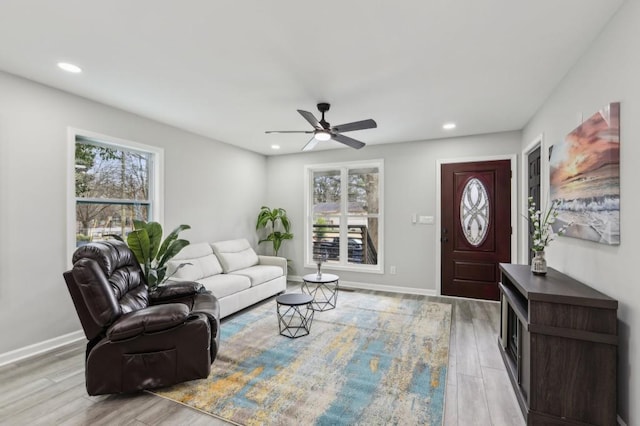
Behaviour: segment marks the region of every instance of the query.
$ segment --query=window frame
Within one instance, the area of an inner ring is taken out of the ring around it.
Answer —
[[[327,270],[348,271],[379,274],[384,274],[384,159],[379,159],[366,160],[307,165],[304,166],[305,209],[304,238],[304,268],[317,268],[312,258],[313,254],[312,246],[313,242],[313,173],[319,171],[340,171],[341,177],[341,210],[340,215],[341,221],[348,225],[348,177],[349,170],[362,168],[373,167],[378,169],[378,197],[379,202],[377,215],[378,223],[378,242],[377,265],[372,265],[348,263],[348,239],[343,233],[348,226],[341,227],[340,250],[340,263],[328,262],[323,264],[322,269]]]
[[[106,146],[129,151],[136,151],[150,154],[149,189],[149,208],[151,212],[151,220],[162,224],[164,217],[164,149],[149,145],[80,129],[69,127],[67,141],[67,259],[68,267],[72,266],[72,257],[76,247],[76,209],[75,154],[76,143],[83,139],[93,142],[97,145]],[[102,199],[101,202],[110,201]]]

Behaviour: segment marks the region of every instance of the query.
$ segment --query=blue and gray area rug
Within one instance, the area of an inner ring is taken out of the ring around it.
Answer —
[[[339,291],[337,309],[315,313],[310,335],[295,339],[279,336],[275,300],[222,322],[220,351],[208,378],[154,391],[159,395],[195,408],[233,423],[245,425],[351,425],[400,424],[441,425],[443,416],[452,305],[425,301],[421,298]]]

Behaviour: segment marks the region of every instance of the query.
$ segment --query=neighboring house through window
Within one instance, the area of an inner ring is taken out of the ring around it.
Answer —
[[[108,239],[110,235],[118,235],[126,239],[127,234],[133,230],[133,220],[161,221],[162,211],[160,200],[161,167],[163,150],[158,148],[81,131],[72,130],[70,137],[73,144],[73,200],[74,206],[70,213],[73,232],[74,248],[91,241],[98,241]]]
[[[306,187],[305,266],[313,267],[317,258],[326,258],[327,263],[323,266],[327,268],[383,273],[383,246],[382,242],[383,228],[383,160],[378,160],[305,166]]]

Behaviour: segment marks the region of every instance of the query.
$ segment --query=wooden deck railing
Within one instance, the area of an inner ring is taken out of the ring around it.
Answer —
[[[348,227],[348,262],[362,264],[377,264],[377,248],[373,241],[366,225],[353,225]],[[313,224],[313,254],[318,255],[327,254],[329,260],[338,260],[340,252],[340,226],[332,224]]]

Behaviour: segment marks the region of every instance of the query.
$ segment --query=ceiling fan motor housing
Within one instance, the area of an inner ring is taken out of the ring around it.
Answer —
[[[330,104],[328,103],[318,103],[317,106],[318,110],[322,113],[324,114],[324,112],[328,111],[330,108]]]

